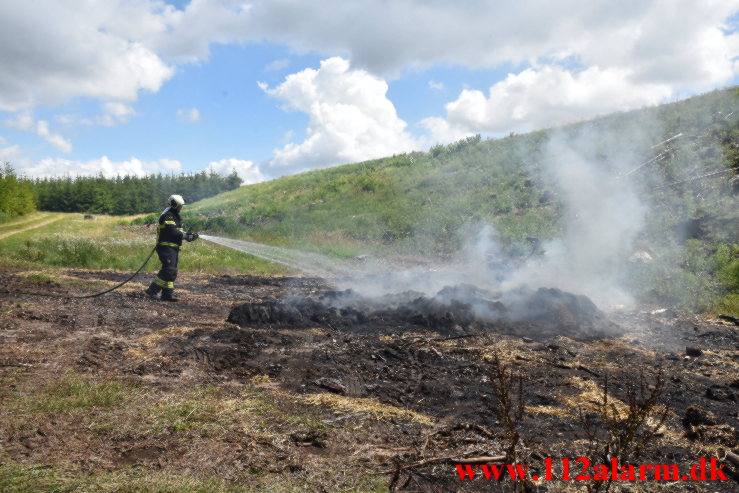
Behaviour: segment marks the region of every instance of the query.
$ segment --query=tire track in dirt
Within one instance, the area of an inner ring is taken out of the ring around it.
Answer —
[[[0,234],[0,240],[4,239],[15,234],[25,232],[34,229],[42,227],[62,219],[62,217],[56,217],[49,220],[20,229],[5,233]]]
[[[12,229],[15,227],[30,223],[41,220],[50,216],[46,212],[41,214],[33,214],[33,217],[29,217],[19,220],[0,224],[0,229],[3,230]]]

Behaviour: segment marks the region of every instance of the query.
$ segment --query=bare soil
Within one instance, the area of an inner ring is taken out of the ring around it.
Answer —
[[[605,444],[611,437],[603,426],[591,432],[585,423],[597,423],[606,384],[610,406],[625,415],[632,390],[637,403],[658,385],[660,368],[665,384],[651,418],[639,431],[654,428],[661,410],[667,417],[654,436],[633,439],[634,463],[679,465],[684,472],[702,457],[720,457],[736,447],[739,416],[739,330],[732,321],[643,310],[606,315],[590,311],[589,304],[554,306],[537,320],[476,319],[467,312],[431,307],[431,311],[408,313],[411,303],[386,311],[339,308],[326,301],[339,296],[321,279],[180,274],[177,303],[154,302],[143,295],[145,278],[99,298],[75,299],[33,296],[30,292],[79,295],[100,291],[126,278],[128,273],[73,270],[61,272],[58,282],[31,282],[23,272],[8,268],[0,273],[0,464],[53,467],[73,475],[96,474],[130,468],[221,479],[254,490],[261,477],[315,491],[398,489],[411,491],[510,491],[512,482],[459,481],[454,459],[509,455],[542,475],[544,458],[580,457],[590,452],[593,463],[606,462]],[[125,387],[125,399],[115,405],[60,411],[37,405],[68,375],[96,382],[119,382]],[[610,491],[736,491],[737,481],[729,464],[723,470],[730,480],[707,482],[614,482]],[[537,481],[519,485],[531,491],[567,491],[593,484],[587,482]],[[523,406],[521,416],[512,418],[518,437],[513,440],[500,413],[502,395]],[[501,366],[511,385],[500,387]]]

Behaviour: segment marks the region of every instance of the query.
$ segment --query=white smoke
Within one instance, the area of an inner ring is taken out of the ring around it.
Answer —
[[[615,142],[611,148],[602,149],[596,146],[608,141],[604,134],[588,130],[570,139],[557,135],[553,136],[547,147],[546,176],[558,192],[564,211],[562,236],[544,243],[544,255],[530,260],[521,268],[514,271],[501,287],[507,289],[525,285],[532,287],[555,287],[587,296],[604,309],[616,305],[628,305],[633,299],[619,283],[627,258],[633,252],[635,236],[644,228],[646,208],[640,199],[631,180],[622,172],[641,160],[634,142]]]
[[[390,294],[411,291],[433,297],[445,287],[465,284],[479,287],[496,296],[505,295],[509,301],[512,296],[542,287],[553,288],[588,297],[602,309],[631,304],[632,298],[620,282],[638,234],[644,228],[646,210],[627,171],[635,168],[651,152],[650,145],[659,140],[656,136],[657,126],[639,127],[638,134],[586,128],[555,131],[543,149],[541,178],[546,189],[553,192],[562,211],[560,235],[539,245],[535,240],[523,248],[531,248],[527,257],[512,257],[505,254],[498,232],[490,223],[460,228],[459,235],[468,239],[453,258],[443,262],[420,259],[412,266],[394,259],[374,257],[340,261],[320,255],[233,240],[208,238],[224,245],[291,266],[308,274],[329,277],[339,289],[350,289],[362,296],[376,298]]]
[[[644,226],[646,208],[638,196],[633,181],[624,173],[643,160],[650,143],[656,142],[655,128],[647,129],[641,127],[639,136],[589,129],[554,132],[544,149],[544,157],[541,161],[544,185],[553,191],[562,207],[561,235],[541,243],[538,253],[522,259],[507,257],[503,252],[498,233],[492,225],[486,224],[465,235],[469,239],[453,259],[443,264],[423,265],[409,269],[386,261],[364,264],[364,272],[370,275],[344,282],[342,287],[348,287],[368,297],[410,290],[432,295],[447,285],[469,284],[494,292],[504,292],[526,287],[534,289],[541,287],[555,288],[591,298],[602,310],[632,304],[633,298],[621,284],[628,257],[633,253],[635,239]]]

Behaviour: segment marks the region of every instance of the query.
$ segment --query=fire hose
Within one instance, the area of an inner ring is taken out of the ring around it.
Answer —
[[[15,294],[24,294],[38,296],[50,297],[66,299],[82,299],[98,297],[118,289],[132,280],[142,271],[156,251],[156,245],[151,251],[141,266],[129,277],[115,286],[100,292],[88,295],[65,295],[50,293],[29,292],[21,291],[16,291]],[[197,238],[199,233],[193,233],[187,232],[188,235],[193,235]]]
[[[154,247],[142,265],[132,275],[122,282],[115,286],[104,291],[88,295],[66,295],[51,293],[17,291],[14,293],[20,294],[69,299],[81,299],[98,297],[115,290],[130,282],[135,276],[139,274],[148,263],[151,258],[156,251],[156,247]]]
[[[100,292],[88,295],[65,295],[50,293],[29,292],[23,291],[15,291],[14,294],[23,294],[37,296],[50,297],[66,299],[82,299],[98,297],[118,289],[132,280],[142,271],[156,251],[156,245],[151,251],[142,265],[129,277],[115,286]],[[196,236],[195,238],[199,237],[198,233],[193,233],[187,232],[187,234]],[[9,295],[11,293],[7,291]]]

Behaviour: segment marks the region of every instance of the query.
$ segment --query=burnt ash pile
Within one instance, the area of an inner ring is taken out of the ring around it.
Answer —
[[[315,297],[291,295],[277,301],[244,304],[234,307],[229,314],[228,321],[243,327],[273,326],[298,328],[325,327],[351,332],[392,332],[416,327],[434,331],[447,336],[453,336],[486,332],[517,335],[542,341],[560,334],[580,341],[619,336],[624,332],[619,326],[609,321],[588,297],[562,291],[556,288],[522,289],[500,293],[493,293],[471,285],[463,284],[444,288],[432,297],[413,291],[373,298],[360,295],[353,291],[328,291]]]

